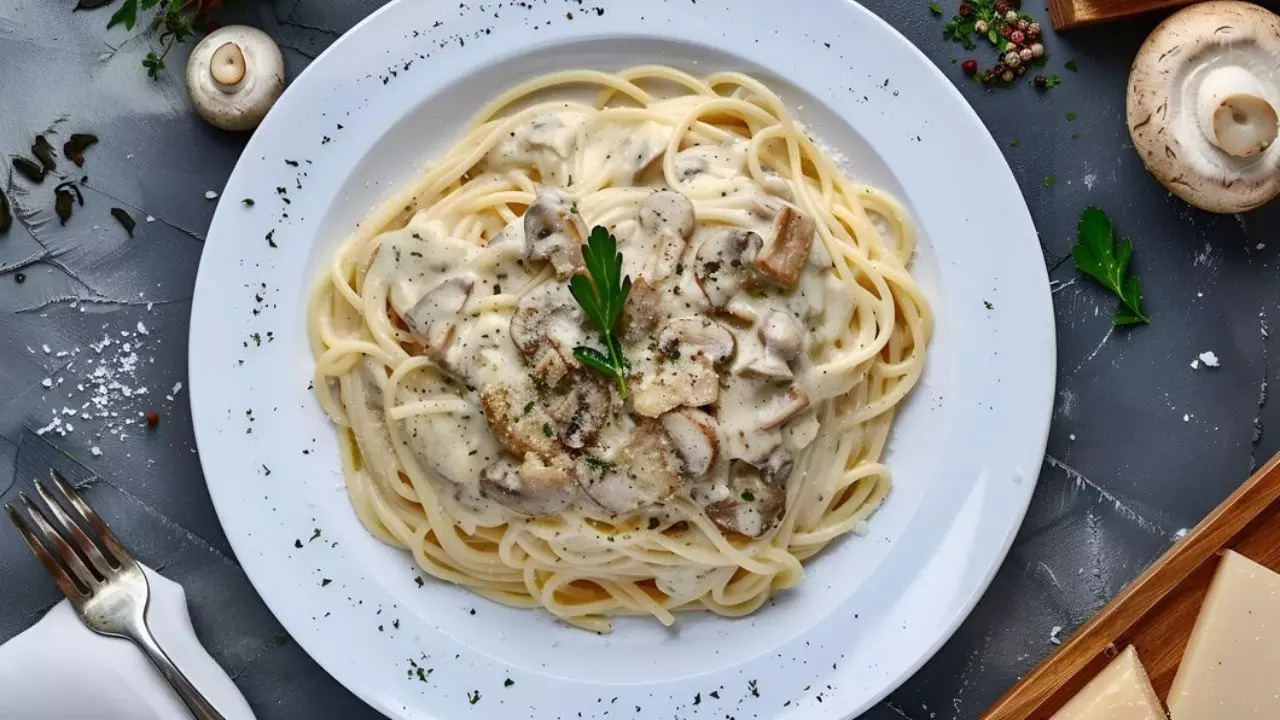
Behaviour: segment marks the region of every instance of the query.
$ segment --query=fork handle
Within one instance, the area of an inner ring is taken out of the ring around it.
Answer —
[[[129,639],[139,647],[165,678],[191,712],[196,720],[225,720],[224,716],[218,712],[210,702],[189,680],[185,675],[172,661],[158,644],[148,628],[143,626],[134,630]]]

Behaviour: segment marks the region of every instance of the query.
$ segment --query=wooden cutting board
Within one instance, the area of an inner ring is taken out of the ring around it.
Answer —
[[[1170,8],[1189,4],[1196,0],[1049,0],[1049,8],[1053,26],[1057,29],[1071,28],[1139,14],[1163,8]]]
[[[1160,698],[1166,697],[1223,549],[1231,549],[1280,573],[1280,455],[1276,456],[1061,646],[985,712],[981,720],[1047,720],[1093,678],[1123,647],[1134,644]]]

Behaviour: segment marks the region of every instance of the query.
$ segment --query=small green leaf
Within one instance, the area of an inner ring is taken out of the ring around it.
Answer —
[[[1057,183],[1056,176],[1046,176],[1043,181],[1044,186],[1049,188],[1054,187]]]
[[[1064,67],[1068,70],[1072,72],[1078,72],[1078,67],[1077,63],[1073,58],[1064,63]]]
[[[933,2],[929,4],[930,11],[936,16],[940,16],[944,13],[942,6],[935,2]]]
[[[1055,73],[1047,76],[1045,88],[1051,88],[1055,87],[1061,83],[1061,77]]]
[[[1073,111],[1068,111],[1065,115],[1067,122],[1075,122],[1078,118],[1077,114]]]
[[[123,24],[126,30],[132,30],[136,24],[138,8],[138,0],[125,0],[122,6],[115,11],[109,20],[107,27],[109,29],[118,24]]]
[[[1139,279],[1129,274],[1133,250],[1131,241],[1126,239],[1116,242],[1112,225],[1105,213],[1096,207],[1089,207],[1083,213],[1078,224],[1078,239],[1071,252],[1077,268],[1083,273],[1091,277],[1120,298],[1122,304],[1113,318],[1113,323],[1118,326],[1149,323],[1149,319],[1141,310],[1143,295]]]

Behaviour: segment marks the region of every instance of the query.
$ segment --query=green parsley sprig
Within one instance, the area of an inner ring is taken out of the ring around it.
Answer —
[[[595,348],[583,346],[574,347],[574,355],[581,363],[615,380],[623,398],[627,395],[626,375],[629,364],[625,358],[615,332],[631,286],[631,277],[622,278],[622,254],[618,252],[616,238],[604,227],[596,226],[592,230],[582,252],[587,273],[575,275],[570,282],[570,291],[590,321],[601,332],[601,340],[608,354]]]
[[[212,16],[223,6],[225,0],[125,0],[114,12],[108,22],[107,29],[120,25],[132,31],[139,20],[139,14],[154,10],[154,14],[147,23],[142,35],[154,35],[159,45],[159,52],[151,48],[141,62],[149,77],[156,80],[165,68],[165,59],[174,46],[187,41],[208,27]],[[81,2],[75,9],[93,9],[110,4],[111,0],[100,2],[95,1],[89,3]],[[112,54],[123,48],[122,44],[110,48]]]
[[[1151,319],[1142,312],[1141,305],[1143,295],[1140,280],[1128,271],[1132,255],[1132,242],[1124,238],[1116,241],[1110,219],[1100,208],[1090,206],[1084,211],[1078,223],[1078,240],[1071,253],[1077,268],[1097,281],[1120,298],[1121,304],[1113,317],[1114,326],[1124,326],[1149,323]]]

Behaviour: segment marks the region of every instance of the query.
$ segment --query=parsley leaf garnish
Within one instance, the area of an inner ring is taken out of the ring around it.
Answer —
[[[1139,279],[1128,272],[1132,253],[1132,243],[1127,239],[1115,240],[1111,221],[1101,209],[1090,206],[1083,212],[1078,225],[1078,242],[1070,251],[1078,269],[1096,280],[1120,298],[1121,304],[1113,319],[1113,325],[1120,326],[1150,323],[1149,318],[1142,312],[1141,305],[1143,295]]]
[[[575,275],[570,282],[570,291],[590,321],[600,330],[602,342],[608,354],[591,347],[581,346],[574,348],[574,356],[585,365],[616,380],[621,396],[627,397],[626,373],[628,365],[614,331],[620,319],[631,285],[631,277],[622,278],[622,255],[617,250],[617,240],[603,226],[595,226],[582,250],[587,274]]]
[[[942,6],[936,2],[929,3],[929,8],[932,13],[937,16],[941,16],[944,12]]]

